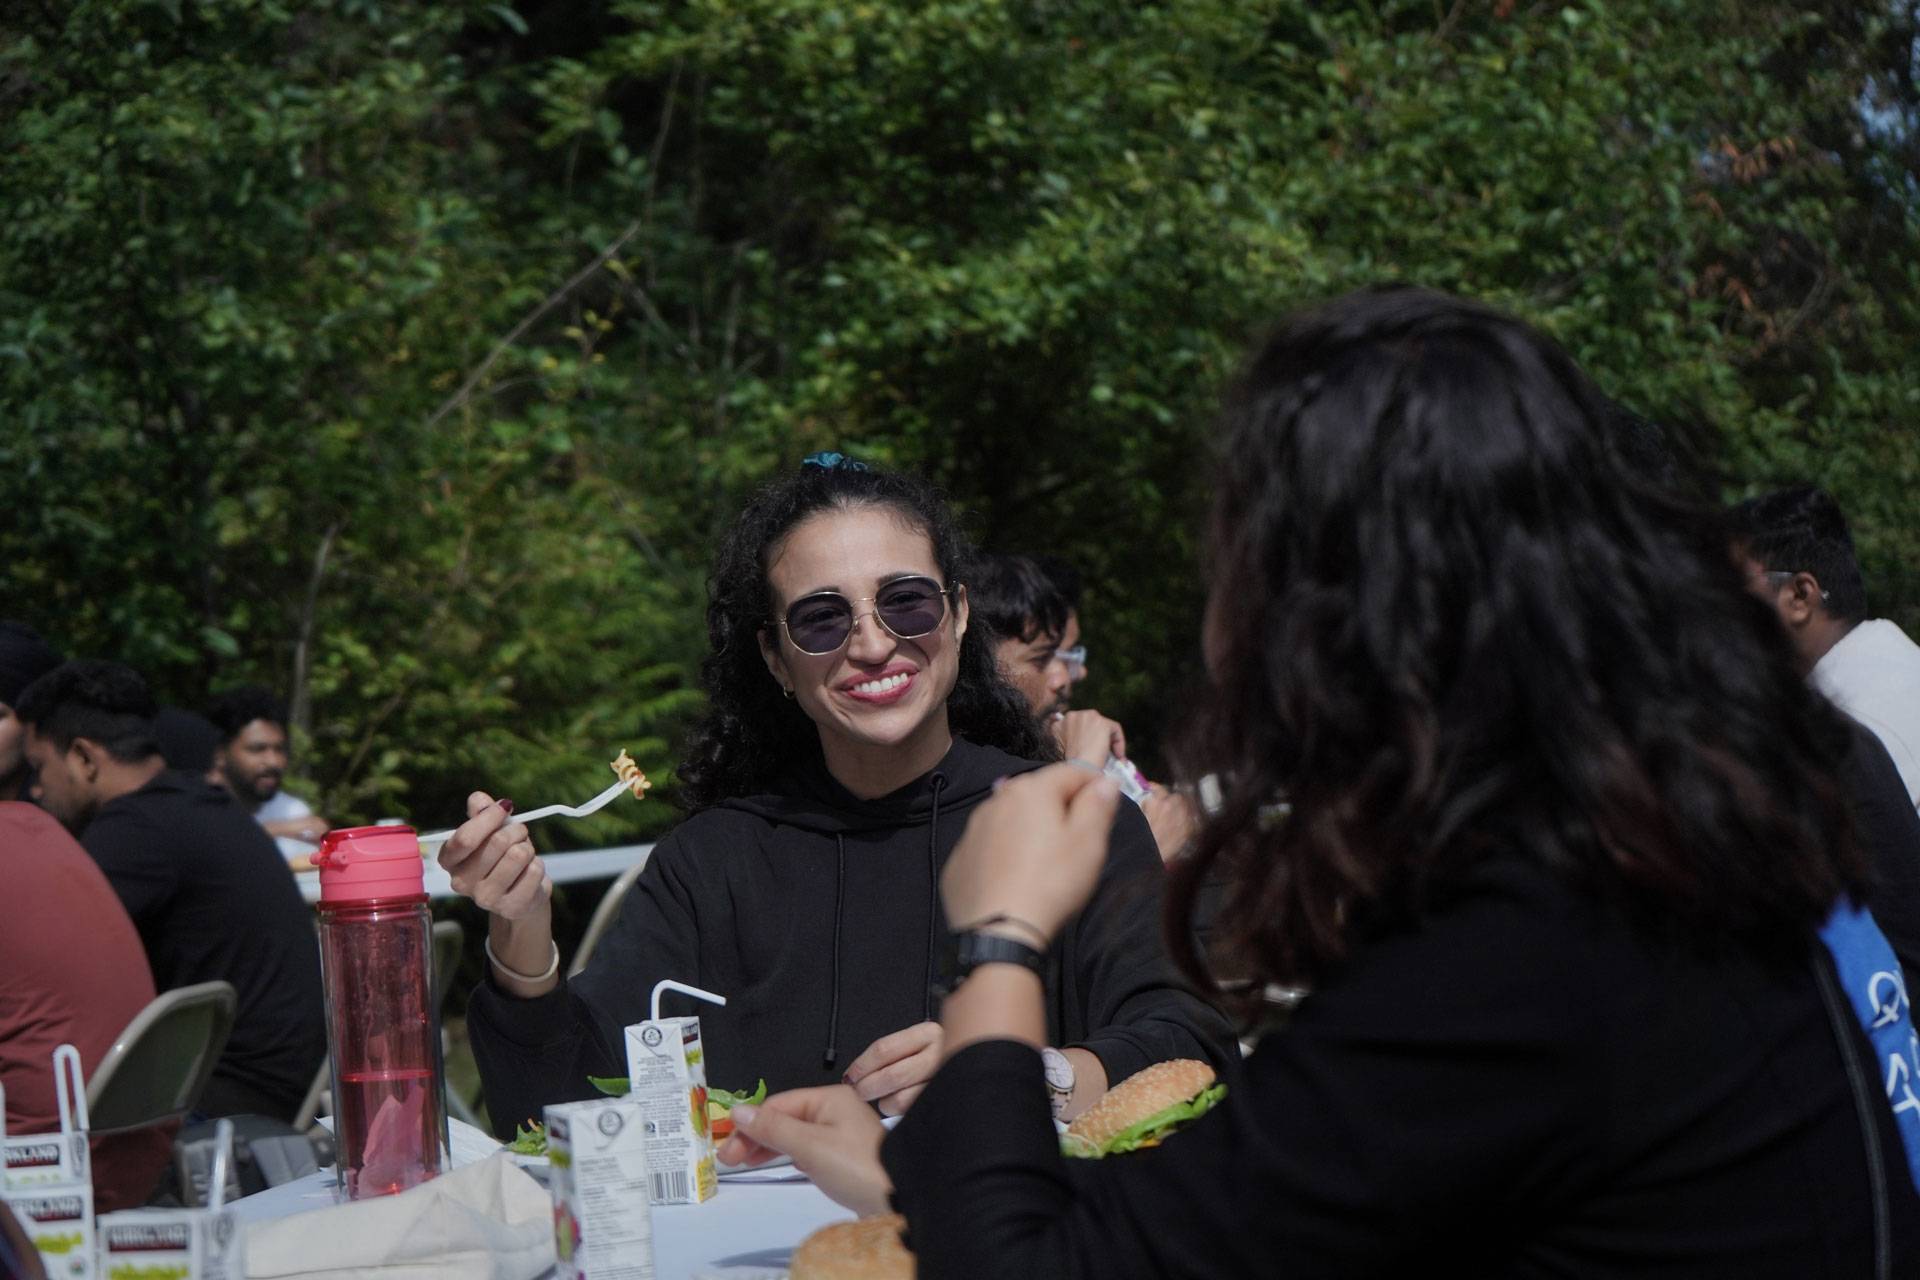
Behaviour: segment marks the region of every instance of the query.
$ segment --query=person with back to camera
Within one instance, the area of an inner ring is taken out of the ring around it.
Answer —
[[[847,1079],[862,1099],[895,1114],[910,1105],[940,1058],[932,979],[947,932],[937,909],[936,879],[969,814],[1003,777],[1029,770],[1049,748],[1022,704],[998,676],[984,629],[970,627],[965,581],[972,555],[944,504],[920,481],[822,455],[755,495],[721,544],[710,580],[707,710],[678,771],[691,818],[661,840],[584,973],[561,978],[544,874],[507,802],[474,793],[468,819],[440,854],[457,889],[491,912],[489,976],[469,1004],[469,1027],[491,1114],[503,1130],[552,1103],[591,1095],[588,1075],[624,1075],[622,1027],[644,1018],[652,984],[671,977],[727,996],[726,1007],[700,1006],[709,1084],[747,1090],[762,1077],[775,1089]],[[1156,932],[1161,866],[1138,811],[1116,815],[1103,849],[1099,889],[1062,933],[1046,983],[1048,1068],[1054,1106],[1068,1117],[1097,1100],[1109,1085],[1159,1059],[1231,1055],[1227,1022],[1179,983]]]
[[[944,1065],[891,1136],[842,1089],[805,1089],[736,1111],[728,1160],[785,1151],[831,1195],[867,1214],[897,1207],[923,1280],[985,1275],[1080,1277],[1378,1276],[1786,1278],[1920,1275],[1915,1104],[1886,1090],[1891,1062],[1912,1055],[1913,1028],[1885,943],[1851,904],[1865,880],[1833,769],[1848,731],[1802,682],[1779,626],[1744,590],[1717,515],[1639,483],[1612,452],[1599,394],[1558,346],[1513,318],[1434,293],[1396,288],[1353,295],[1293,317],[1253,356],[1228,404],[1212,520],[1203,640],[1209,683],[1183,761],[1233,781],[1173,879],[1169,937],[1187,971],[1233,973],[1249,1000],[1273,983],[1313,987],[1286,1027],[1263,1038],[1221,1104],[1153,1149],[1096,1160],[1066,1160],[1045,1113],[1038,1056],[1040,988],[1018,963],[957,967],[942,1016]],[[941,881],[950,920],[1017,919],[1050,938],[1093,883],[1112,785],[1059,765],[1012,781],[976,812]],[[1210,965],[1186,941],[1195,888],[1216,864],[1233,875]],[[1291,817],[1263,817],[1276,795],[1292,802]]]

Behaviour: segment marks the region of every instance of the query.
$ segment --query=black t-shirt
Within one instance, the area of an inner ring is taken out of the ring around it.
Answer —
[[[227,792],[182,773],[162,772],[141,789],[103,805],[82,836],[82,843],[105,873],[142,937],[157,988],[162,991],[211,980],[226,980],[236,988],[238,1009],[231,1034],[201,1106],[210,1113],[270,1107],[268,1113],[291,1118],[310,1087],[326,1051],[321,981],[313,919],[272,839]]]
[[[981,1041],[948,1061],[882,1148],[924,1280],[990,1275],[1141,1280],[1151,1277],[1649,1277],[1796,1280],[1818,1276],[1870,1276],[1873,1241],[1869,1158],[1843,1062],[1815,983],[1812,937],[1774,961],[1729,941],[1653,938],[1542,867],[1517,859],[1486,867],[1467,892],[1408,929],[1370,940],[1234,1073],[1225,1103],[1156,1149],[1100,1160],[1063,1160],[1049,1118],[1038,1055],[1011,1041]],[[1890,1111],[1869,1071],[1870,1111],[1889,1201],[1892,1276],[1920,1275],[1920,1206]]]

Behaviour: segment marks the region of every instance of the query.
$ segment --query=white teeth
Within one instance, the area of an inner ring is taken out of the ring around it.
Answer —
[[[876,695],[892,691],[904,685],[910,677],[907,673],[900,673],[883,679],[865,682],[851,686],[850,692],[868,695]]]

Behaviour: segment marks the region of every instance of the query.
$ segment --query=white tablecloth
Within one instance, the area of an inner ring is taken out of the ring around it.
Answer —
[[[655,1206],[652,1214],[657,1280],[725,1280],[729,1276],[749,1276],[784,1267],[791,1250],[818,1226],[853,1217],[808,1182],[750,1183],[723,1181],[716,1198],[700,1205]],[[232,1202],[231,1207],[240,1223],[267,1221],[335,1204],[332,1170],[324,1170],[292,1183]]]
[[[630,867],[645,863],[654,845],[648,843],[584,851],[555,853],[543,856],[548,873],[556,884],[615,878]],[[427,860],[424,870],[426,892],[434,899],[443,899],[457,896],[445,871],[434,860]],[[320,896],[319,873],[311,870],[294,874],[303,896],[308,903],[318,902]]]

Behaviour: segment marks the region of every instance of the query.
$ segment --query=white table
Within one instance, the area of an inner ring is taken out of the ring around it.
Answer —
[[[544,855],[544,861],[549,875],[556,884],[615,878],[631,867],[644,864],[654,847],[651,843]],[[447,873],[433,859],[425,861],[424,874],[426,891],[434,900],[459,896],[452,887]],[[319,871],[295,872],[295,878],[306,901],[313,904],[320,898]]]
[[[722,1181],[716,1198],[699,1205],[656,1206],[653,1211],[656,1280],[691,1280],[709,1273],[751,1275],[761,1268],[783,1268],[792,1249],[817,1227],[854,1216],[807,1182],[761,1183]],[[332,1170],[323,1170],[307,1177],[230,1203],[240,1223],[269,1221],[335,1204]]]

